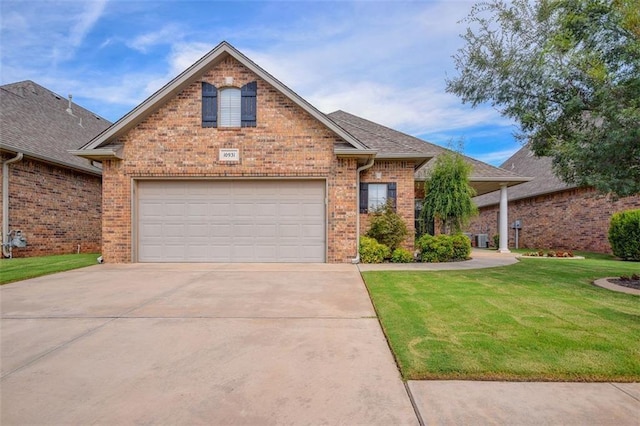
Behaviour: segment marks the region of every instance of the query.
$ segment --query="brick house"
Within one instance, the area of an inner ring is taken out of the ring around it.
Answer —
[[[101,248],[100,222],[101,218],[101,169],[85,159],[70,154],[68,150],[78,148],[107,128],[112,123],[31,81],[24,81],[0,86],[0,160],[3,166],[2,175],[2,236],[4,255],[9,256],[9,243],[19,230],[27,242],[27,247],[11,249],[13,257],[23,257],[82,252],[99,252]]]
[[[534,177],[531,181],[513,188],[509,193],[509,215],[512,219],[512,223],[519,219],[522,228],[518,232],[518,247],[523,248],[579,250],[606,253],[611,253],[608,237],[609,222],[612,214],[621,211],[640,208],[640,194],[628,197],[616,199],[608,195],[604,195],[589,187],[578,187],[564,183],[553,174],[551,157],[537,157],[525,146],[500,166],[515,173]],[[469,232],[482,232],[491,235],[497,233],[498,194],[494,192],[477,197],[475,201],[480,210],[480,215],[473,220],[469,228]],[[515,229],[509,228],[509,245],[515,248]]]
[[[405,220],[411,232],[404,245],[413,248],[414,212],[414,173],[434,156],[433,145],[414,138],[405,143],[386,136],[381,125],[373,129],[362,123],[371,123],[341,111],[325,115],[227,43],[223,42],[74,154],[103,163],[103,255],[106,262],[275,262],[356,262],[358,236],[367,229],[369,211],[389,199],[394,200],[397,211]]]

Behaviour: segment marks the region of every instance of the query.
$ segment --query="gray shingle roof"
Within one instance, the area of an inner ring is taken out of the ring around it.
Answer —
[[[24,81],[0,86],[0,144],[2,149],[14,152],[22,152],[27,156],[75,169],[97,174],[101,174],[101,169],[91,165],[89,161],[67,153],[71,149],[77,149],[110,126],[110,122],[83,108],[76,104],[72,104],[73,116],[68,113],[69,100],[31,81]]]
[[[335,122],[357,138],[361,143],[371,149],[377,150],[380,156],[396,153],[404,153],[421,154],[428,157],[435,157],[440,154],[451,151],[447,149],[420,139],[356,116],[343,111],[337,111],[327,115]],[[470,180],[479,195],[495,190],[499,184],[516,185],[527,180],[523,175],[490,165],[470,157],[464,156],[465,161],[472,165]],[[416,180],[424,180],[435,162],[435,158],[428,162],[415,173]]]
[[[334,122],[354,136],[364,145],[368,148],[378,151],[378,155],[393,154],[401,153],[434,156],[441,152],[442,148],[422,140],[348,113],[343,111],[336,111],[328,115]]]
[[[509,189],[508,194],[508,200],[511,201],[564,190],[577,187],[574,185],[568,185],[555,176],[552,169],[552,159],[549,157],[536,157],[526,145],[518,151],[501,165],[502,168],[509,170],[520,175],[535,177],[530,181]],[[499,192],[494,192],[473,198],[478,207],[493,205],[499,203]]]

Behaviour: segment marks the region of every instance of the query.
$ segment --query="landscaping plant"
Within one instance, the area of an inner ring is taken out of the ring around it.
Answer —
[[[414,261],[414,257],[412,253],[408,250],[404,248],[400,247],[393,251],[391,258],[391,263],[410,263]]]
[[[478,210],[472,199],[475,195],[475,190],[469,185],[469,177],[471,170],[471,165],[467,163],[461,155],[455,152],[450,152],[438,156],[425,182],[425,196],[421,213],[422,224],[434,221],[442,225],[440,229],[447,233],[459,233],[472,216],[476,215]]]
[[[370,224],[370,228],[366,235],[376,240],[380,243],[386,245],[392,251],[399,247],[407,236],[408,232],[405,222],[395,210],[392,202],[389,201],[372,213]]]
[[[451,236],[443,234],[436,236],[425,234],[416,241],[416,246],[420,253],[420,259],[424,262],[430,262],[434,263],[441,262],[459,261],[468,259],[471,252],[471,242],[464,234],[456,234]]]
[[[640,261],[640,209],[635,210],[631,210],[615,213],[611,218],[608,238],[614,255],[622,259],[632,261]]]
[[[366,263],[382,263],[385,258],[389,257],[391,251],[386,245],[379,243],[376,239],[365,236],[361,236],[360,239],[359,249],[360,257],[361,262]]]

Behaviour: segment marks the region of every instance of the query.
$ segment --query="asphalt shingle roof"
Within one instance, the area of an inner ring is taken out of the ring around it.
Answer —
[[[552,169],[552,159],[549,157],[537,157],[533,153],[526,145],[504,162],[501,167],[523,176],[532,176],[533,180],[511,188],[508,192],[508,200],[511,201],[554,192],[561,191],[566,189],[575,188],[575,185],[568,185],[555,176]],[[479,208],[480,207],[498,204],[500,195],[499,192],[493,192],[473,198]]]
[[[435,157],[440,154],[451,151],[447,149],[423,140],[342,111],[337,111],[327,115],[335,122],[357,138],[360,142],[369,148],[377,150],[379,154],[412,153]],[[465,161],[472,165],[470,180],[478,180],[493,179],[503,181],[507,181],[511,179],[518,181],[522,175],[490,165],[470,157],[464,156]],[[415,173],[416,180],[423,180],[428,174],[434,162],[433,158]]]
[[[31,81],[24,81],[0,86],[0,143],[2,149],[23,153],[28,156],[51,162],[75,169],[86,171],[96,174],[101,173],[101,169],[91,165],[89,161],[71,154],[66,151],[79,148],[111,125],[109,121],[83,108],[76,104],[72,104],[73,116],[66,111],[69,106],[69,100]]]

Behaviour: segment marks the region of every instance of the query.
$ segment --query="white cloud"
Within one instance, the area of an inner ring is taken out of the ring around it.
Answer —
[[[84,9],[76,16],[77,22],[71,28],[69,35],[69,43],[74,47],[81,45],[87,33],[90,31],[101,16],[107,3],[107,0],[91,0],[83,3]]]
[[[182,39],[182,35],[177,25],[171,23],[164,26],[161,29],[141,34],[138,35],[131,40],[126,42],[127,46],[143,53],[147,53],[150,47],[160,44],[165,44],[170,45],[178,40]]]

